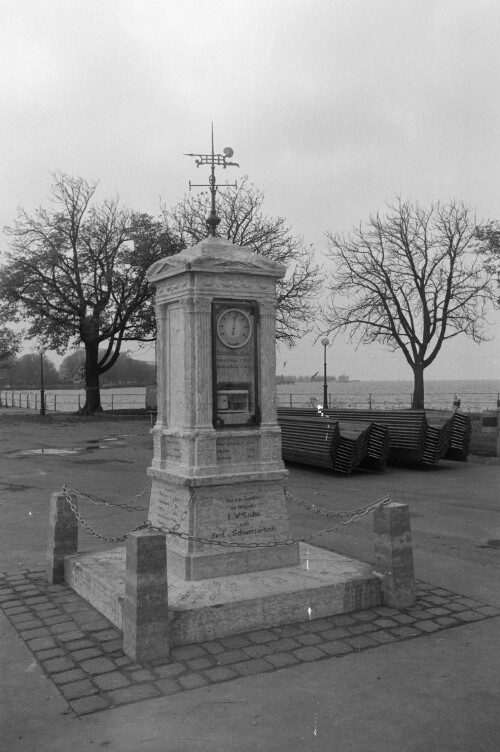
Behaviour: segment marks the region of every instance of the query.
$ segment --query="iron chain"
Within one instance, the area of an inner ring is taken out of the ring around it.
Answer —
[[[172,535],[180,539],[215,546],[250,549],[261,548],[268,548],[291,545],[301,542],[307,542],[315,538],[323,536],[360,519],[364,516],[373,512],[380,507],[390,502],[390,496],[386,496],[373,502],[365,507],[352,511],[331,511],[306,502],[295,496],[289,489],[285,487],[286,496],[293,501],[309,511],[318,515],[340,519],[336,525],[323,529],[301,538],[291,538],[275,541],[242,543],[222,540],[214,540],[178,531],[187,516],[194,500],[194,490],[190,489],[190,497],[188,503],[179,520],[173,527],[169,528],[154,525],[148,520],[135,528],[132,532],[143,529],[157,530],[165,534]],[[93,529],[81,515],[73,496],[82,498],[93,503],[125,508],[129,511],[135,508],[118,503],[113,504],[73,489],[63,486],[63,492],[69,505],[81,525],[92,535],[106,542],[123,542],[128,538],[128,534],[115,537],[104,536]],[[142,497],[147,489],[131,499],[132,500]],[[136,507],[137,511],[144,508]]]

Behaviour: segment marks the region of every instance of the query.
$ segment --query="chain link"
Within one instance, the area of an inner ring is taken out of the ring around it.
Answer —
[[[76,518],[80,523],[90,534],[99,539],[109,543],[124,542],[128,537],[128,533],[121,536],[111,537],[102,535],[93,529],[80,514],[77,505],[77,501],[73,499],[73,493],[77,497],[79,493],[67,488],[67,486],[63,486],[62,492],[64,493],[67,502]],[[147,529],[151,527],[150,521],[146,521],[135,528],[132,532],[143,529]]]
[[[261,548],[269,548],[307,542],[313,539],[335,531],[353,522],[357,521],[366,515],[372,513],[382,506],[390,503],[391,499],[388,495],[354,511],[333,511],[310,504],[292,494],[289,488],[285,487],[285,495],[300,506],[315,514],[322,516],[340,519],[338,523],[331,527],[322,529],[302,538],[290,538],[276,541],[240,543],[234,541],[216,540],[195,536],[179,531],[179,529],[187,516],[195,498],[194,489],[190,489],[190,498],[179,520],[173,527],[169,528],[154,525],[148,520],[135,528],[132,532],[144,529],[157,530],[165,534],[174,536],[180,539],[213,546],[250,549]],[[84,519],[78,511],[77,502],[72,496],[79,497],[92,503],[105,504],[109,506],[123,507],[129,510],[133,507],[125,507],[122,503],[110,504],[97,498],[69,488],[65,485],[62,489],[67,501],[75,516],[85,529],[92,535],[106,542],[123,542],[128,538],[128,534],[115,537],[104,536],[93,529]],[[139,498],[145,494],[146,488],[142,493],[131,499]]]
[[[94,505],[101,506],[101,505],[121,508],[127,511],[148,511],[150,506],[142,506],[130,504],[133,502],[140,500],[150,489],[149,485],[144,488],[142,492],[129,498],[129,499],[123,502],[110,502],[94,495],[89,494],[76,489],[69,488],[65,484],[63,491],[67,489],[70,493],[85,502]]]
[[[374,510],[380,505],[388,503],[391,500],[389,496],[384,497],[373,502],[366,507],[361,507],[356,510],[334,511],[319,507],[312,503],[308,503],[293,494],[289,488],[285,486],[285,495],[292,501],[308,511],[321,516],[340,519],[351,518],[357,515],[363,516],[364,514]]]

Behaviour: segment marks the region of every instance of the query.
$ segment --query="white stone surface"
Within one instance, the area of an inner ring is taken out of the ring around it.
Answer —
[[[169,574],[170,645],[178,645],[213,639],[256,629],[309,620],[356,610],[370,608],[381,604],[380,582],[370,565],[315,546],[300,544],[300,562],[297,566],[207,579],[195,582],[187,582]],[[71,556],[66,559],[66,582],[120,629],[123,625],[121,612],[125,585],[125,548],[118,548],[111,551]]]

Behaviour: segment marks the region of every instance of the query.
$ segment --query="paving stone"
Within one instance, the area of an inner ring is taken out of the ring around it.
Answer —
[[[73,658],[77,661],[83,661],[92,658],[102,656],[102,652],[99,648],[95,647],[89,647],[89,648],[73,651],[72,654]]]
[[[44,627],[37,628],[28,630],[19,630],[19,633],[22,638],[27,641],[27,640],[36,638],[41,637],[49,637],[50,633],[48,629]]]
[[[303,645],[308,646],[319,644],[323,641],[318,635],[312,633],[310,634],[297,635],[296,639]]]
[[[67,656],[62,656],[64,657],[50,659],[44,662],[43,666],[46,671],[51,674],[53,673],[57,673],[74,668],[75,664],[71,658]]]
[[[217,666],[212,668],[204,670],[204,673],[208,678],[211,682],[227,681],[234,678],[239,675],[231,668],[227,666]]]
[[[460,598],[456,598],[457,602],[461,603],[471,608],[483,606],[484,604],[478,601],[465,597],[458,597]]]
[[[121,638],[101,643],[102,650],[108,653],[113,653],[117,651],[121,651],[123,647],[123,639]]]
[[[264,644],[254,644],[247,647],[243,648],[244,652],[249,656],[253,658],[257,658],[262,657],[274,652],[274,647],[280,640]]]
[[[278,652],[280,653],[271,654],[266,657],[266,661],[270,663],[274,668],[283,668],[287,666],[294,665],[300,662],[298,658],[294,655],[290,653],[284,652]]]
[[[73,621],[69,615],[60,613],[49,616],[42,616],[42,620],[44,624],[49,625],[53,625]]]
[[[357,636],[353,636],[345,639],[345,642],[356,650],[361,650],[367,648],[372,647],[378,644],[377,642],[370,637],[366,635],[359,635]],[[405,629],[403,626],[401,629]]]
[[[309,647],[304,647],[297,650],[293,651],[293,655],[295,655],[299,660],[303,662],[312,661],[325,657],[325,653],[317,647],[313,646],[307,646]]]
[[[292,637],[284,637],[274,642],[273,642],[267,646],[273,653],[275,652],[290,651],[302,647],[302,644],[297,640]]]
[[[49,649],[56,648],[57,644],[52,637],[40,637],[38,638],[32,639],[27,642],[28,647],[34,652]]]
[[[58,640],[64,643],[70,643],[85,638],[86,636],[84,632],[75,630],[75,631],[59,633],[57,635]]]
[[[179,677],[178,680],[179,684],[185,689],[192,689],[204,686],[208,684],[208,681],[205,677],[198,673],[189,673]]]
[[[192,644],[192,645],[181,646],[175,647],[171,649],[171,656],[177,660],[187,660],[193,658],[205,656],[205,652],[200,646]]]
[[[54,674],[51,675],[51,679],[57,684],[65,684],[85,679],[86,677],[83,671],[79,668],[76,668]]]
[[[478,608],[477,607],[477,612],[487,616],[496,616],[500,615],[500,609],[498,608],[493,607],[493,606],[486,605]]]
[[[417,620],[433,619],[433,615],[428,613],[429,612],[423,609],[412,609],[407,612]]]
[[[71,615],[75,622],[82,626],[88,623],[99,621],[102,624],[102,619],[98,613],[93,609],[87,609],[77,612],[75,612]],[[102,627],[103,630],[106,627]]]
[[[87,639],[80,639],[73,642],[67,642],[65,646],[67,650],[74,651],[86,648],[95,647],[95,644],[91,640]]]
[[[391,628],[391,633],[400,638],[408,638],[418,636],[419,632],[418,628],[415,628],[415,624],[411,626],[403,626],[399,627]]]
[[[129,664],[131,663],[131,659],[126,656],[122,656],[114,659],[115,664],[118,666],[122,667],[126,666],[128,668]]]
[[[393,620],[395,619],[390,618],[386,618],[380,617],[382,618],[378,618],[373,622],[376,627],[384,629],[384,628],[393,627],[397,626],[397,622]]]
[[[435,595],[444,596],[449,596],[454,594],[452,592],[442,588],[436,588],[432,591]]]
[[[479,620],[484,619],[484,615],[475,611],[468,611],[462,612],[456,614],[457,618],[463,621],[468,622],[478,621]]]
[[[53,658],[66,656],[64,652],[61,648],[54,648],[56,649],[44,650],[37,653],[37,660],[41,661],[45,661]]]
[[[449,615],[450,612],[447,609],[439,607],[433,607],[435,608],[430,608],[428,609],[428,613],[433,615],[434,616],[442,616]]]
[[[27,606],[19,605],[9,607],[4,607],[3,610],[4,612],[9,618],[21,614],[30,614],[30,619],[33,618],[31,610]]]
[[[109,628],[109,623],[101,619],[97,620],[96,620],[85,624],[85,630],[88,632],[98,632],[107,628]]]
[[[355,624],[356,620],[349,616],[345,614],[339,614],[328,618],[330,622],[334,627],[350,626]]]
[[[381,630],[370,634],[370,638],[374,640],[379,644],[387,644],[392,642],[397,641],[398,638],[388,632]]]
[[[93,638],[101,642],[113,640],[120,638],[120,632],[114,629],[109,629],[93,633]]]
[[[253,659],[243,662],[232,664],[232,668],[241,676],[247,676],[262,673],[272,669],[272,665],[262,658],[256,658],[258,659]]]
[[[59,609],[51,603],[50,602],[46,603],[35,604],[30,607],[41,616],[47,613],[56,611],[59,612]]]
[[[422,621],[416,622],[414,626],[418,628],[421,631],[425,633],[431,633],[437,631],[442,628],[438,624],[433,621],[427,621]]]
[[[330,621],[326,619],[315,619],[301,624],[303,632],[321,632],[325,630],[331,629],[331,625]]]
[[[248,654],[242,649],[238,650],[229,651],[215,656],[215,659],[219,665],[227,665],[246,660],[250,660]]]
[[[234,649],[238,648],[245,647],[251,644],[250,640],[246,636],[242,635],[227,636],[229,637],[220,638],[220,642],[225,648]]]
[[[68,613],[73,613],[84,610],[86,611],[88,608],[88,604],[84,601],[77,601],[75,602],[67,602],[59,603],[61,609]]]
[[[353,616],[357,621],[366,622],[374,620],[378,614],[374,611],[368,609],[364,611],[359,611],[354,613]]]
[[[284,637],[294,637],[300,634],[304,633],[300,625],[293,624],[291,625],[285,625],[275,628],[274,632],[279,638]],[[330,622],[331,627],[331,619]]]
[[[86,679],[67,684],[61,686],[60,690],[64,697],[69,700],[96,694],[98,689],[90,680]]]
[[[439,596],[433,595],[427,595],[426,598],[427,601],[435,605],[442,605],[447,603],[447,599]]]
[[[113,705],[117,705],[135,702],[157,696],[160,694],[157,688],[152,684],[139,684],[113,690],[107,693],[110,700]]]
[[[321,644],[321,650],[332,656],[345,654],[353,651],[353,647],[345,642],[341,640],[332,641],[326,642]]]
[[[373,623],[362,623],[348,628],[351,635],[355,635],[369,633],[377,630],[378,626]]]
[[[102,690],[113,690],[131,685],[129,680],[123,673],[116,671],[103,674],[94,677],[93,682]]]
[[[60,622],[50,625],[50,630],[52,634],[57,635],[75,631],[76,626],[72,621]]]
[[[81,668],[88,673],[92,675],[96,675],[104,673],[115,670],[115,666],[108,658],[104,657],[98,657],[81,662]]]
[[[373,609],[374,613],[380,616],[385,616],[389,617],[400,613],[398,610],[388,606],[380,606]]]
[[[436,618],[435,622],[442,626],[453,626],[460,623],[458,619],[448,616],[446,617],[440,617]]]
[[[156,681],[156,685],[160,690],[163,695],[168,695],[177,693],[181,691],[181,688],[174,680],[167,678]]]
[[[201,647],[209,653],[213,655],[218,654],[225,651],[224,646],[220,642],[216,640],[217,641],[213,641],[201,643]]]
[[[179,675],[186,670],[185,664],[179,662],[175,663],[167,664],[162,666],[158,666],[154,669],[154,673],[161,679],[166,678],[172,678]]]
[[[156,680],[156,676],[150,671],[146,669],[139,669],[141,670],[134,671],[130,673],[130,676],[133,681],[137,682],[152,681]]]
[[[28,604],[50,603],[50,602],[47,596],[37,595],[39,596],[34,596],[27,598],[25,598],[25,602]]]
[[[260,630],[258,631],[252,632],[247,635],[250,640],[255,643],[266,643],[279,638],[269,630]]]
[[[36,629],[45,627],[42,621],[38,619],[34,619],[31,621],[22,622],[22,623],[18,625],[14,625],[19,632],[24,632],[24,631]]]
[[[191,659],[185,662],[187,666],[190,670],[197,671],[211,667],[214,665],[214,660],[208,657],[201,657],[199,658]]]
[[[36,622],[37,626],[43,626],[43,622],[42,622],[37,618],[29,611],[18,614],[10,615],[9,619],[15,626],[23,624],[30,622]]]
[[[82,697],[69,701],[70,706],[77,715],[85,715],[100,710],[102,710],[109,707],[109,701],[100,695],[94,695],[90,696]]]
[[[413,624],[416,620],[414,616],[409,616],[409,614],[398,614],[392,617],[392,618],[400,624]]]

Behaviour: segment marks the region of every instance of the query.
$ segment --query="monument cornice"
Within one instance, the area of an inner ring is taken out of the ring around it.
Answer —
[[[286,271],[285,265],[255,253],[244,247],[236,245],[230,241],[222,238],[212,237],[203,240],[196,245],[186,249],[177,254],[160,260],[151,265],[147,271],[148,281],[153,284],[165,279],[190,272],[198,272],[212,274],[241,274],[272,277],[277,279],[283,277]]]

